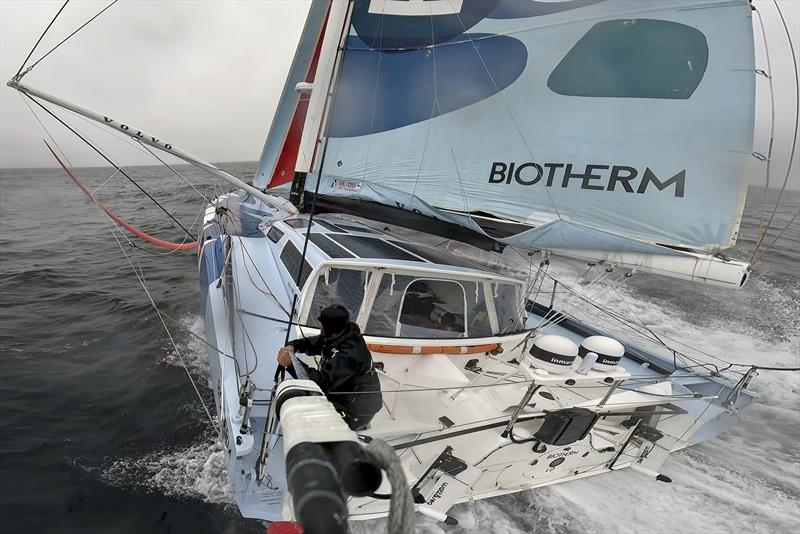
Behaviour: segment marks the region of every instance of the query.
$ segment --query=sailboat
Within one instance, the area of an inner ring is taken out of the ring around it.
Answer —
[[[65,108],[197,166],[236,187],[208,204],[197,242],[199,283],[218,427],[233,495],[242,516],[278,522],[295,518],[281,424],[276,420],[277,352],[289,339],[319,334],[318,312],[332,303],[345,306],[364,334],[381,381],[383,406],[367,430],[357,432],[356,443],[384,440],[396,451],[416,512],[450,524],[454,505],[629,468],[661,483],[671,481],[661,467],[669,454],[718,436],[759,396],[749,388],[758,367],[719,362],[661,336],[643,324],[605,309],[597,298],[632,276],[666,276],[734,291],[746,282],[751,266],[721,253],[736,242],[747,186],[745,163],[752,156],[756,77],[751,6],[747,0],[569,0],[558,2],[527,0],[313,0],[252,184],[125,122],[88,110],[23,84],[19,75],[8,84],[33,100]],[[372,491],[347,497],[346,508],[351,521],[385,517],[391,510],[390,481],[385,478]],[[549,265],[564,258],[584,263],[587,271],[574,282],[550,274]],[[577,303],[595,312],[581,319],[571,309]]]

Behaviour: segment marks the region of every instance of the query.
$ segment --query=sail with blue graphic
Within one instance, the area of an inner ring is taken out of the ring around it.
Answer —
[[[513,237],[492,235],[504,244],[552,250],[615,251],[627,254],[679,255],[683,249],[712,254],[735,244],[746,192],[745,162],[751,157],[755,106],[754,53],[750,6],[748,0],[563,0],[355,0],[333,3],[344,15],[328,20],[326,48],[342,50],[336,61],[330,61],[330,85],[315,83],[309,109],[325,109],[306,123],[303,135],[320,141],[305,147],[305,154],[315,154],[305,191],[313,190],[320,175],[319,193],[327,198],[380,204],[460,225],[486,236],[473,218],[484,217],[525,225],[526,231]]]

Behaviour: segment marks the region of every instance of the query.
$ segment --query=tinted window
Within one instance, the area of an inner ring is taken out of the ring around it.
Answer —
[[[277,243],[283,237],[284,233],[280,230],[274,226],[269,229],[267,236],[273,243]]]
[[[296,219],[291,219],[284,221],[286,224],[295,229],[304,228],[308,226],[308,220],[301,218],[294,218]]]
[[[293,281],[297,281],[298,271],[302,263],[302,271],[300,274],[300,283],[297,285],[301,288],[303,287],[311,271],[311,268],[307,261],[302,260],[302,255],[294,245],[289,241],[284,247],[280,257],[289,274],[291,275]]]
[[[552,91],[565,96],[688,99],[698,86],[703,77],[708,61],[708,48],[705,36],[698,30],[689,26],[669,21],[645,19],[627,19],[606,21],[595,24],[566,55],[550,75],[547,84]]]
[[[331,258],[352,258],[353,255],[334,242],[323,234],[312,233],[309,238],[312,242]]]
[[[318,277],[314,296],[306,323],[312,326],[319,326],[318,316],[321,310],[333,304],[343,305],[350,313],[351,320],[355,320],[359,312],[369,274],[361,270],[330,268],[326,274],[322,274]]]
[[[419,259],[406,251],[394,246],[388,242],[380,239],[338,234],[333,234],[329,237],[354,253],[359,257],[366,258],[392,259],[414,261],[420,261]]]

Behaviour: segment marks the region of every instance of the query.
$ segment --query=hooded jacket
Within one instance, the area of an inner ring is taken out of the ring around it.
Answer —
[[[373,368],[371,354],[357,324],[350,322],[342,331],[330,337],[321,335],[293,340],[288,343],[298,352],[313,356],[322,355],[317,370],[297,360],[303,366],[309,378],[319,385],[331,403],[351,417],[366,425],[382,406],[379,377]]]

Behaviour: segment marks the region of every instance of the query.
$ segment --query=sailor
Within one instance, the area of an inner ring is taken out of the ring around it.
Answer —
[[[328,399],[343,416],[352,430],[364,430],[382,405],[379,377],[374,369],[371,354],[357,324],[352,322],[348,311],[344,306],[336,304],[323,309],[318,317],[321,327],[320,335],[291,341],[284,347],[279,350],[277,358],[279,364],[287,368],[290,374],[296,377],[294,363],[302,366],[309,379],[317,383]],[[292,358],[294,351],[312,356],[321,355],[318,369],[312,368],[296,358]]]

